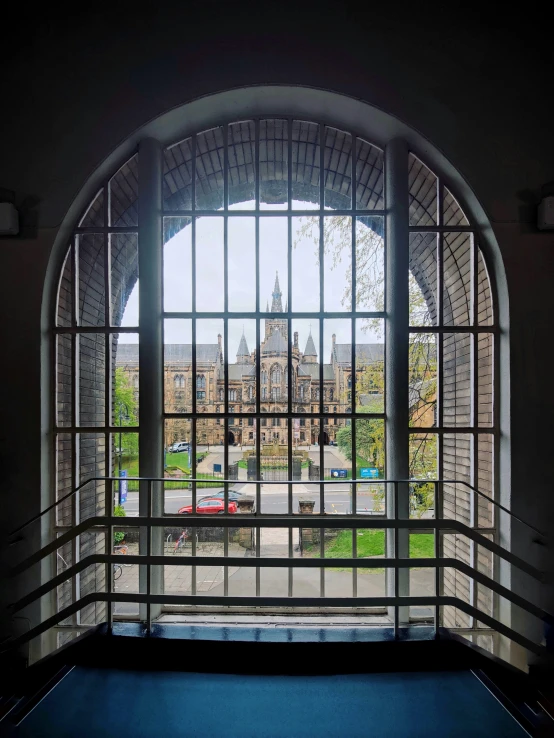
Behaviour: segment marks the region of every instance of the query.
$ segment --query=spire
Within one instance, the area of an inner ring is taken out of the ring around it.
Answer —
[[[280,288],[278,276],[278,272],[276,272],[276,278],[274,288],[272,295],[272,300],[271,313],[278,312],[283,313],[282,300],[281,301],[282,294]]]
[[[244,329],[243,332],[236,355],[238,363],[246,363],[250,359],[250,355],[244,333]]]
[[[311,329],[306,345],[304,352],[304,357],[317,357],[317,353],[315,345],[312,336]]]

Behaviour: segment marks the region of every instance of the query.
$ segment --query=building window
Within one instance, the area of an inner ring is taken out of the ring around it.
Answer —
[[[301,427],[305,427],[306,423],[306,419],[304,418],[300,418],[300,425]]]
[[[146,202],[152,212],[161,213],[165,270],[188,288],[175,296],[183,320],[175,321],[175,312],[164,312],[166,346],[154,338],[155,355],[164,355],[163,372],[146,362],[139,368],[138,325],[126,321],[127,298],[138,288],[138,152],[103,183],[73,232],[59,278],[51,348],[57,362],[53,387],[52,468],[61,469],[51,503],[70,492],[84,476],[110,477],[118,471],[110,448],[117,423],[138,424],[138,396],[125,411],[110,395],[121,372],[132,375],[131,388],[144,371],[163,386],[141,405],[140,418],[168,442],[187,438],[196,444],[195,424],[204,423],[209,438],[221,420],[209,417],[206,401],[207,379],[217,388],[218,413],[224,402],[258,398],[250,425],[281,427],[274,404],[260,408],[259,400],[284,400],[283,372],[297,372],[299,398],[312,399],[311,414],[319,417],[320,375],[329,386],[313,438],[324,446],[324,425],[332,425],[335,438],[343,427],[356,427],[354,453],[384,472],[385,423],[388,436],[398,430],[402,412],[410,439],[403,462],[413,479],[454,479],[466,468],[482,490],[494,497],[499,492],[492,471],[496,466],[499,429],[496,424],[498,396],[493,370],[500,345],[492,292],[478,233],[446,184],[412,153],[388,149],[403,166],[384,170],[384,151],[361,137],[317,121],[300,121],[284,114],[282,119],[256,118],[222,123],[159,150],[163,185],[159,202]],[[391,186],[402,167],[408,172],[409,201],[398,206],[410,244],[387,243],[388,254],[399,248],[409,265],[409,274],[396,289],[409,304],[411,329],[394,332],[384,296],[391,296],[385,265],[384,185]],[[402,380],[410,405],[399,410],[393,393],[387,392],[383,367],[408,349],[410,370]],[[298,202],[313,215],[292,238],[306,237],[314,256],[311,264],[288,259],[291,222],[295,222]],[[215,255],[228,234],[228,248],[221,248],[221,269],[213,269],[209,259],[196,259],[195,275],[183,267],[182,246],[185,240],[197,257],[211,238]],[[340,270],[327,270],[321,285],[318,256],[311,245],[330,230],[337,236],[329,240],[329,257],[342,265]],[[442,493],[456,519],[470,519],[468,504],[455,485],[444,483]],[[171,281],[153,273],[140,275],[161,305]],[[82,490],[79,505],[93,510],[104,503],[102,484]],[[325,297],[324,314],[313,312],[314,339],[305,324],[315,295]],[[153,469],[157,443],[132,462]],[[284,441],[298,409],[283,404]],[[495,519],[477,505],[475,523],[493,529]],[[289,352],[290,332],[305,331],[298,353]],[[176,417],[174,390],[185,389],[185,375],[190,383],[190,404],[183,392]],[[250,260],[237,257],[243,237],[251,243]],[[329,404],[337,415],[336,401],[352,418],[329,417]],[[188,324],[181,336],[171,334],[171,322]],[[248,212],[237,218],[229,208],[246,204]],[[351,366],[354,325],[356,368]],[[452,543],[444,540],[445,556],[452,555]],[[353,300],[352,284],[365,287]],[[165,406],[155,405],[166,389]],[[70,510],[68,526],[79,521]],[[326,318],[339,310],[345,319]],[[229,275],[241,273],[240,285]],[[256,372],[260,372],[261,387],[256,386]],[[393,343],[385,348],[385,332]],[[367,251],[368,259],[352,258]]]

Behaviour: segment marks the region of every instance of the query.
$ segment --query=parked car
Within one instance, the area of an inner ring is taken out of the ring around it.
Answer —
[[[198,502],[208,499],[224,499],[224,491],[218,491],[211,494],[208,498],[208,496],[200,498]],[[229,490],[228,495],[228,499],[235,501],[239,499],[243,496],[243,493],[232,490]]]
[[[204,498],[197,503],[196,512],[198,514],[224,514],[224,500],[216,497],[211,497],[209,498]],[[178,514],[191,514],[193,510],[192,505],[187,505],[178,510]],[[233,501],[229,501],[228,506],[228,512],[231,514],[237,513],[237,504]]]
[[[169,449],[171,453],[188,452],[190,449],[190,443],[186,442],[175,442]]]

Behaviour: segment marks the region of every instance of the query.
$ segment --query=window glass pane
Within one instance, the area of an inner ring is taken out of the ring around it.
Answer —
[[[319,355],[320,351],[319,336],[319,320],[299,320],[292,320],[293,341],[292,346],[292,363],[294,387],[293,402],[293,411],[301,413],[319,412],[320,372]],[[310,443],[309,434],[303,440]],[[304,427],[295,430],[304,431]]]
[[[376,478],[385,478],[385,420],[372,418],[373,419],[359,419],[355,420],[356,444],[356,463],[355,476],[360,479],[372,476]],[[344,448],[345,457],[351,458],[352,451],[348,457],[348,446],[339,441],[339,448]],[[339,436],[351,434],[351,424],[340,432]]]
[[[56,500],[63,498],[73,490],[75,486],[73,479],[73,461],[74,437],[68,433],[61,433],[56,435]],[[73,521],[73,498],[69,498],[56,507],[56,521],[58,525],[70,525]]]
[[[73,340],[71,335],[59,334],[56,339],[56,402],[57,416],[56,421],[58,426],[68,426],[72,425],[73,379],[72,362],[73,352]]]
[[[348,374],[346,384],[348,393],[352,389],[351,384],[355,383],[356,412],[368,413],[384,413],[385,386],[384,363],[385,359],[384,344],[384,321],[377,319],[362,319],[356,321],[356,368],[355,377]]]
[[[188,480],[191,476],[192,454],[194,453],[192,431],[192,420],[184,415],[182,418],[166,419],[164,427],[164,476],[168,481],[164,482],[164,514],[178,514],[183,507],[192,505],[192,491]],[[176,541],[178,536],[174,535],[172,539]],[[201,497],[199,489],[197,497]]]
[[[454,333],[456,334],[444,334],[443,341],[443,425],[448,426],[469,426],[472,421],[472,338],[470,334]]]
[[[409,240],[410,253],[409,274],[409,296],[410,326],[426,326],[437,325],[437,304],[438,284],[437,251],[438,235],[433,233],[410,233]]]
[[[76,237],[76,243],[78,258],[79,289],[78,304],[78,312],[79,324],[86,327],[105,326],[105,281],[104,274],[105,252],[105,240],[103,234],[81,234]]]
[[[384,179],[383,175],[384,165],[384,158],[381,150],[364,140],[357,138],[356,175],[356,208],[361,209],[384,209],[384,199],[383,195]]]
[[[196,207],[200,210],[216,210],[223,207],[224,185],[224,153],[223,130],[221,126],[202,132],[196,136]]]
[[[78,339],[79,375],[79,426],[105,426],[105,374],[106,340],[103,334],[86,333],[80,335]]]
[[[138,194],[139,190],[138,177],[138,153],[124,164],[109,182],[109,206],[110,226],[118,227],[125,226],[138,226]]]
[[[224,331],[223,319],[196,320],[196,377],[194,381],[194,390],[196,398],[196,409],[198,413],[224,412],[224,364],[225,360]],[[229,409],[232,413],[234,405],[230,404]],[[213,421],[207,421],[208,425],[213,425]]]
[[[236,207],[242,210],[255,208],[255,125],[253,121],[243,121],[228,125],[228,149],[229,207]]]
[[[261,343],[260,352],[261,392],[262,412],[288,412],[288,369],[289,341],[287,321],[281,317],[273,317],[262,322]]]
[[[139,297],[138,262],[138,234],[110,234],[111,280],[111,324],[116,326],[123,325],[138,325],[139,317],[138,313]]]
[[[256,401],[256,369],[255,362],[256,328],[255,320],[228,320],[228,337],[229,345],[227,370],[228,374],[228,387],[229,411],[238,414],[255,411]],[[248,431],[252,432],[254,428],[247,423],[253,418],[238,417],[232,419],[234,441],[241,445],[248,439]],[[221,372],[221,378],[218,382],[219,394],[223,386],[223,372]],[[253,446],[253,438],[249,440]]]
[[[223,217],[203,217],[196,220],[196,310],[200,312],[215,312],[224,310],[224,257],[223,236],[224,230]]]
[[[416,157],[410,153],[408,166],[409,166],[408,180],[409,186],[409,211],[410,209],[409,222],[409,226],[424,226],[437,224],[437,177]]]
[[[287,309],[288,283],[288,230],[286,218],[272,217],[262,217],[259,224],[260,240],[260,309],[273,313],[281,313]]]
[[[384,219],[379,216],[364,216],[356,219],[356,288],[357,292],[356,303],[357,310],[370,311],[384,311],[384,262],[385,258],[384,239]]]
[[[188,312],[192,310],[192,219],[188,217],[178,218],[164,217],[163,280],[164,310],[168,312]]]
[[[348,133],[334,128],[326,127],[325,132],[324,164],[325,208],[336,209],[352,209],[352,136]]]
[[[72,248],[70,248],[67,253],[61,275],[60,279],[58,292],[57,315],[56,325],[59,327],[67,327],[72,325],[74,318],[74,308],[73,304],[74,296],[73,271],[73,259]]]
[[[479,325],[484,326],[493,324],[494,320],[493,304],[491,287],[487,269],[481,250],[478,248],[477,257],[477,282],[476,286],[477,292],[477,310],[478,314],[477,319]]]
[[[193,175],[192,152],[192,139],[188,138],[164,150],[163,202],[165,210],[190,210],[192,206],[192,181]]]
[[[125,432],[122,428],[126,425],[136,425],[137,423],[128,422],[127,418],[123,418],[121,423],[122,431],[111,435],[112,462],[111,466],[113,476],[127,478],[140,476],[139,463],[139,433]],[[131,479],[123,482],[115,481],[113,485],[114,497],[114,504],[122,507],[127,517],[138,517],[138,500],[139,482]],[[119,538],[117,534],[114,542],[119,543]]]
[[[469,223],[459,204],[448,189],[444,186],[443,195],[443,225],[455,227],[458,226],[468,226]]]
[[[463,482],[471,485],[472,447],[472,437],[468,434],[460,433],[456,434],[443,434],[443,469],[441,475],[442,479],[456,480],[455,483],[444,483],[443,488],[443,495],[444,517],[459,520],[468,525],[472,525],[470,516],[471,504],[471,491]],[[447,555],[445,546],[445,557]]]
[[[256,307],[256,265],[255,242],[255,218],[231,217],[228,221],[228,295],[230,311],[254,311]]]
[[[493,402],[494,398],[493,375],[493,360],[494,338],[493,334],[477,334],[474,339],[477,343],[477,389],[478,393],[477,424],[480,426],[487,426],[489,427],[493,425]]]
[[[324,391],[324,402],[327,407],[333,407],[337,398],[340,411],[350,413],[352,409],[355,387],[355,382],[352,376],[352,325],[349,319],[330,319],[324,321],[324,363],[323,371]],[[329,398],[331,390],[333,391],[333,406]],[[328,356],[328,363],[325,362]]]
[[[165,411],[172,413],[188,413],[192,411],[192,400],[195,389],[192,374],[192,320],[164,320],[164,385]]]
[[[320,156],[319,125],[302,121],[292,121],[292,207],[304,210],[319,207],[320,169]]]
[[[411,333],[409,340],[409,408],[410,426],[417,427],[431,427],[437,424],[436,412],[437,406],[437,343],[435,334],[419,333]]]
[[[77,435],[79,465],[78,470],[78,484],[82,483],[97,477],[106,477],[108,468],[105,439],[104,433],[82,433]],[[81,521],[97,515],[104,515],[106,507],[105,492],[105,482],[102,478],[95,481],[90,481],[81,489],[79,497],[79,512]],[[94,553],[105,553],[105,548],[100,551],[89,551],[87,555]]]
[[[490,434],[479,434],[477,437],[477,489],[489,498],[495,499],[494,484],[494,437]],[[493,527],[495,519],[493,503],[478,494],[477,498],[478,514],[478,518],[477,522],[480,527]]]
[[[115,345],[115,374],[112,379],[113,384],[112,405],[112,424],[120,426],[138,426],[139,402],[139,334],[120,334],[119,339]]]
[[[350,311],[352,302],[352,216],[329,216],[324,219],[324,290],[325,298],[324,305],[325,311],[340,312]]]
[[[104,189],[101,189],[94,198],[90,204],[85,214],[79,224],[79,227],[104,227]]]
[[[438,438],[436,434],[430,433],[416,433],[409,436],[409,475],[411,479],[422,481],[438,479]],[[435,486],[429,482],[410,485],[410,517],[433,517],[435,505]]]
[[[444,303],[443,314],[444,325],[471,325],[473,321],[472,286],[472,271],[473,237],[471,233],[444,233],[443,238],[443,256],[444,284],[443,299]]]
[[[288,209],[288,184],[287,180],[288,164],[288,125],[286,120],[271,120],[260,120],[259,162],[260,182],[260,208],[265,210],[274,209]]]
[[[298,217],[292,218],[292,236],[293,240],[292,255],[292,310],[299,312],[319,312],[320,308],[319,270],[319,217]]]

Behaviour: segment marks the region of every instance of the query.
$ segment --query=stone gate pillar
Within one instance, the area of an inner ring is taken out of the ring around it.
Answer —
[[[249,527],[241,527],[239,529],[239,545],[252,552],[255,548],[255,539],[253,526]],[[238,514],[251,514],[254,509],[254,499],[249,497],[245,497],[237,500]]]

